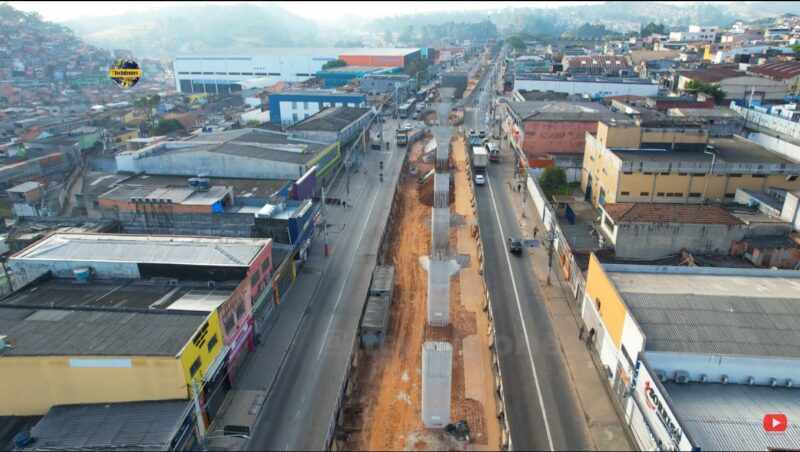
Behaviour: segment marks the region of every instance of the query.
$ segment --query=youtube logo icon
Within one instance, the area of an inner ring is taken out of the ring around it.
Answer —
[[[763,427],[766,432],[785,432],[788,427],[788,421],[786,415],[781,413],[773,413],[769,414],[766,414],[763,419]]]

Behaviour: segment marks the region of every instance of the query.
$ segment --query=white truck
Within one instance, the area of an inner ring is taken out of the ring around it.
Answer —
[[[473,146],[472,159],[473,172],[477,175],[485,175],[488,162],[488,153],[484,146]]]

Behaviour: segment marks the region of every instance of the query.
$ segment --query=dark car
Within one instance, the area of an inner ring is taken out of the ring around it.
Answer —
[[[518,239],[509,237],[507,240],[508,240],[508,244],[509,252],[513,254],[518,254],[518,255],[522,254],[522,244],[520,240]]]

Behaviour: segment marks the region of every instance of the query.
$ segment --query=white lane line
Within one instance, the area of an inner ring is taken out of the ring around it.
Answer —
[[[337,299],[328,322],[323,338],[327,338],[337,309],[342,298],[343,292],[351,275],[354,265],[354,261],[351,265],[346,277],[343,281],[342,286],[338,294]],[[376,192],[375,196],[372,199],[369,210],[365,219],[361,224],[361,228],[357,244],[353,252],[356,253],[360,247],[366,227],[367,223],[369,223],[379,192]],[[323,339],[317,358],[319,360],[327,344],[327,340]],[[390,157],[386,166],[388,167],[392,162],[395,156],[394,152]]]
[[[554,451],[554,448],[546,411],[544,404],[541,390],[530,344],[531,343],[524,320],[518,291],[508,253],[505,249],[506,237],[501,224],[498,212],[497,205],[489,176],[487,175],[487,184],[489,188],[494,212],[498,227],[500,231],[504,253],[508,267],[520,319],[526,341],[526,346],[533,375],[538,398],[548,441],[549,450]]]

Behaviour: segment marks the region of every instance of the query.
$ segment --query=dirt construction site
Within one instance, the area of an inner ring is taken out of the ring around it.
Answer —
[[[426,324],[427,273],[420,263],[420,257],[429,255],[431,244],[431,203],[433,178],[423,179],[433,166],[433,162],[422,158],[426,139],[416,143],[409,149],[408,162],[399,181],[398,213],[390,227],[390,243],[387,261],[396,267],[388,334],[383,345],[373,350],[361,349],[353,372],[354,388],[345,403],[350,407],[343,422],[349,433],[337,449],[358,450],[499,450],[502,442],[495,379],[492,364],[490,326],[486,311],[486,289],[480,272],[477,230],[472,187],[467,171],[467,155],[463,136],[451,141],[451,170],[454,180],[451,190],[455,195],[450,204],[452,218],[449,233],[450,248],[457,256],[463,268],[451,278],[449,326],[442,328],[431,327]],[[421,359],[423,342],[431,340],[449,341],[453,347],[451,402],[451,422],[466,421],[470,431],[468,440],[458,439],[442,430],[427,429],[423,425],[421,415]]]

